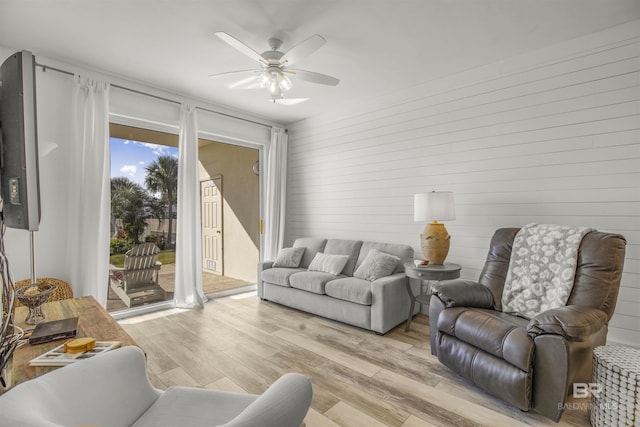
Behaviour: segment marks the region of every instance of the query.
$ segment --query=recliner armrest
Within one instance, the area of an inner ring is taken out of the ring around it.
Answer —
[[[459,307],[466,307],[489,308],[493,308],[493,297],[491,291],[484,286],[476,282],[469,280],[456,279],[447,281],[440,282],[432,286],[431,293],[442,301],[446,308]]]
[[[599,309],[583,306],[571,305],[545,311],[532,318],[527,326],[527,332],[531,339],[543,334],[549,334],[560,335],[571,341],[583,341],[590,336],[603,328],[606,324],[608,320],[607,314]]]

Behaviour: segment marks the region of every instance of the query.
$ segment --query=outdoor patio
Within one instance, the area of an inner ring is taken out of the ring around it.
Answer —
[[[203,289],[205,294],[212,294],[249,285],[252,283],[230,277],[218,275],[210,272],[203,271]],[[165,292],[165,300],[169,300],[173,299],[175,279],[175,264],[163,264],[160,270],[159,277],[159,283]],[[109,294],[107,304],[107,309],[109,312],[122,310],[127,308],[123,301],[118,297],[109,286]]]

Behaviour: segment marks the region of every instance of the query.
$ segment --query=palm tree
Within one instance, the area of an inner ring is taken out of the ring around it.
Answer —
[[[144,216],[144,207],[148,197],[144,188],[127,178],[123,177],[117,177],[111,179],[111,202],[112,218],[122,220],[122,227],[128,238],[137,243],[140,235],[143,233],[146,222]]]
[[[171,156],[160,156],[152,163],[146,167],[147,174],[145,180],[145,184],[148,190],[155,193],[160,193],[168,206],[168,235],[166,240],[168,247],[173,247],[172,237],[173,215],[173,207],[175,200],[177,191],[178,169],[178,162],[176,158]]]

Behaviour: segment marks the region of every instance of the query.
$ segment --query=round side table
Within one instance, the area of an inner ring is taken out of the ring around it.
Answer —
[[[438,281],[455,279],[460,277],[461,266],[453,263],[446,263],[438,265],[432,264],[422,267],[416,267],[413,262],[406,262],[404,265],[406,280],[406,288],[411,300],[411,303],[405,330],[409,332],[416,302],[423,304],[429,304],[431,295],[429,287],[425,293],[414,295],[411,287],[410,280],[413,279],[432,281]]]
[[[593,383],[588,386],[595,385],[596,389],[591,391],[590,414],[590,420],[593,427],[618,426],[634,426],[640,419],[640,350],[631,347],[606,345],[597,347],[593,351]]]

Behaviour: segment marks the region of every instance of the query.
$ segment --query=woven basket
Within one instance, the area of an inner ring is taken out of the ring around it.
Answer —
[[[47,301],[55,301],[74,298],[73,292],[71,286],[66,282],[62,280],[54,278],[38,278],[36,282],[44,282],[56,285],[56,289],[51,293]],[[17,289],[28,285],[32,282],[29,278],[24,280],[21,280],[15,283],[15,288]],[[16,306],[23,306],[16,298]]]
[[[628,347],[618,346],[601,346],[595,348],[593,352],[593,382],[599,385],[600,392],[591,394],[590,419],[592,426],[596,427],[613,426],[633,426],[640,425],[640,350]]]

